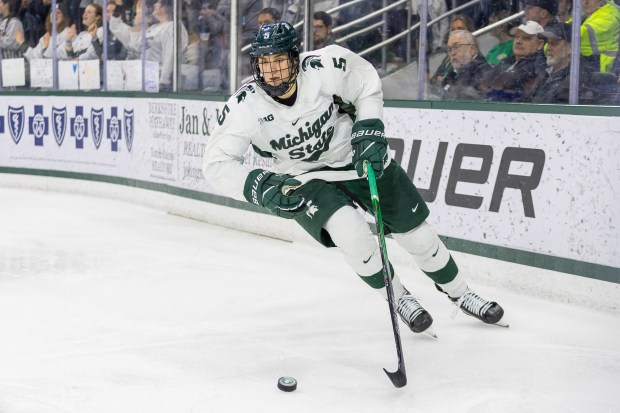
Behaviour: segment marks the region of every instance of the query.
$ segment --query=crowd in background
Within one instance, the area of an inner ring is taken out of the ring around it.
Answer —
[[[143,11],[142,0],[110,0],[105,11],[100,0],[61,0],[57,1],[55,49],[52,42],[51,0],[0,0],[0,58],[50,59],[54,54],[60,60],[84,60],[103,59],[104,49],[108,61],[145,59],[159,64],[159,91],[172,90],[175,59],[174,51],[179,48],[181,81],[178,90],[211,93],[229,93],[229,67],[231,59],[230,0],[182,0],[180,32],[175,39],[175,5],[172,0],[147,0]],[[544,103],[568,103],[572,43],[572,0],[483,0],[432,25],[428,30],[425,52],[429,55],[445,55],[444,61],[428,73],[429,98]],[[581,103],[616,103],[620,65],[618,55],[620,28],[620,8],[609,0],[579,0],[582,6],[579,97]],[[313,49],[338,44],[359,53],[389,37],[399,33],[420,20],[421,0],[414,0],[386,12],[386,24],[343,41],[338,38],[382,21],[382,14],[335,34],[334,29],[380,9],[384,1],[374,0],[359,2],[330,14],[326,12],[348,0],[315,0],[313,4]],[[304,19],[304,2],[300,0],[238,0],[238,47],[232,50],[239,55],[238,81],[247,80],[251,74],[247,48],[261,24],[282,20],[294,24]],[[384,74],[403,67],[412,55],[415,60],[420,48],[419,31],[414,31],[408,43],[405,36],[387,47],[387,56],[379,50],[363,55]],[[490,33],[496,40],[495,45],[483,53],[475,31],[520,12],[524,12],[523,18],[493,28]],[[465,0],[428,0],[428,17],[430,21],[465,3]],[[108,30],[104,37],[104,19]],[[102,44],[107,37],[107,48]]]

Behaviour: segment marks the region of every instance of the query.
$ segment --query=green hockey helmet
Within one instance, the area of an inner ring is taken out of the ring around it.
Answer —
[[[299,70],[299,56],[300,50],[298,38],[294,28],[289,23],[283,22],[262,25],[251,44],[252,48],[250,54],[253,77],[262,89],[266,91],[269,95],[274,97],[283,95],[291,88],[295,81]],[[290,72],[288,78],[282,79],[280,84],[274,86],[267,83],[258,63],[261,56],[270,55],[282,54],[287,53],[290,63]]]

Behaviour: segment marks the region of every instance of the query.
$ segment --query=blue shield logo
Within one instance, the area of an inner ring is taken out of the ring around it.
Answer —
[[[132,110],[128,110],[124,109],[124,128],[126,143],[129,152],[131,152],[133,142],[134,126],[134,112],[132,108]]]
[[[91,109],[91,120],[90,118],[91,123],[92,133],[93,140],[97,149],[98,149],[101,143],[103,135],[104,118],[103,113],[103,109]]]
[[[23,107],[16,108],[9,106],[8,111],[8,126],[10,134],[15,143],[18,144],[21,139],[24,130],[24,126],[25,112]]]
[[[54,136],[56,141],[60,147],[63,142],[65,137],[67,122],[67,112],[66,107],[60,108],[52,107],[52,127]]]
[[[76,148],[81,149],[84,147],[84,138],[88,137],[88,119],[84,115],[83,106],[76,106],[75,117],[71,118],[70,123],[70,130],[71,136],[75,137],[75,142]]]

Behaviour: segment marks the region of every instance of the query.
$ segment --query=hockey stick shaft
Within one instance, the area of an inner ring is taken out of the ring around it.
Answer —
[[[374,212],[375,226],[380,248],[380,252],[387,296],[390,312],[398,359],[398,370],[395,372],[388,372],[385,368],[384,370],[396,388],[404,387],[407,383],[406,371],[403,358],[403,354],[400,334],[395,306],[395,301],[392,283],[392,276],[388,257],[383,224],[379,201],[379,196],[375,174],[369,162],[365,160],[364,165],[364,169],[366,173],[370,189],[370,194]]]

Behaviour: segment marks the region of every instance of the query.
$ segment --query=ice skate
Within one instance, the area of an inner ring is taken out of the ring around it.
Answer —
[[[488,324],[492,324],[504,327],[510,326],[502,320],[504,313],[503,308],[497,303],[493,301],[487,301],[481,297],[468,287],[466,292],[459,297],[455,298],[448,296],[453,303],[462,311],[466,314],[476,318]],[[443,290],[436,284],[437,289],[443,292]]]
[[[436,338],[438,338],[431,327],[433,320],[431,316],[418,302],[415,297],[405,290],[405,293],[397,300],[396,305],[397,311],[402,321],[415,333],[424,333]]]

